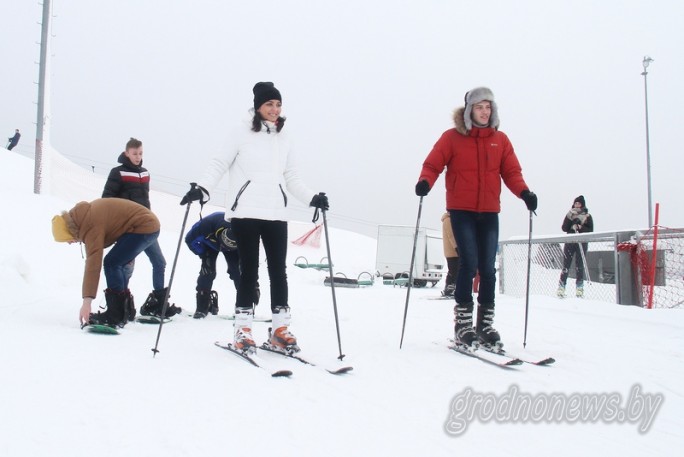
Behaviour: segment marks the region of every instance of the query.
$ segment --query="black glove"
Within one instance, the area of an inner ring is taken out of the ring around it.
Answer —
[[[329,209],[329,205],[328,198],[325,194],[326,193],[319,193],[313,197],[310,203],[310,206],[326,211]]]
[[[207,190],[200,186],[195,183],[191,183],[191,188],[186,194],[181,201],[179,205],[185,205],[191,202],[199,200],[202,204],[207,202],[209,199],[209,194]]]
[[[573,223],[573,224],[577,225],[581,225],[581,220],[577,218],[576,218],[572,221]]]
[[[536,194],[526,189],[526,190],[522,191],[519,198],[523,199],[529,211],[534,211],[537,209],[538,201]]]
[[[430,188],[429,184],[427,180],[422,180],[417,183],[415,187],[415,191],[416,195],[421,197],[425,196],[429,193],[430,189]]]

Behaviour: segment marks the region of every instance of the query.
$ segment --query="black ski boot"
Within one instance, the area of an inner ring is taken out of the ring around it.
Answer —
[[[104,312],[90,313],[89,324],[104,325],[112,327],[122,327],[127,323],[125,316],[126,295],[125,292],[116,292],[109,289],[105,289],[106,309]]]
[[[208,314],[210,308],[210,304],[212,292],[208,290],[198,290],[196,294],[196,310],[192,318],[198,319],[205,318]]]
[[[494,318],[494,310],[495,306],[492,302],[491,304],[479,304],[477,312],[477,322],[476,329],[477,335],[481,344],[488,347],[501,349],[503,345],[500,340],[501,340],[499,333],[492,327]]]
[[[213,315],[217,315],[219,310],[218,301],[218,296],[217,292],[212,290],[210,294],[210,299],[209,312]]]
[[[148,296],[140,311],[141,315],[149,316],[162,317],[161,315],[168,287],[163,289],[158,289],[151,292]],[[169,318],[179,313],[183,310],[173,304],[169,304],[167,307],[166,312],[164,317]]]
[[[445,278],[445,287],[442,292],[442,296],[447,297],[454,297],[456,285],[456,281],[457,275],[459,268],[459,257],[447,257],[448,272]]]
[[[455,328],[454,326],[455,336],[454,341],[456,345],[464,346],[468,349],[476,349],[479,345],[478,337],[473,327],[473,302],[470,302],[462,304],[458,304],[454,307],[455,321]]]
[[[134,298],[128,288],[124,292],[126,300],[124,308],[126,313],[125,316],[128,321],[134,321],[136,316],[136,308],[134,302]]]

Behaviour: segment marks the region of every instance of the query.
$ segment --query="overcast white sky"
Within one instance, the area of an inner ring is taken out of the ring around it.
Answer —
[[[465,91],[483,84],[493,89],[500,109],[501,128],[512,140],[528,183],[541,199],[534,234],[559,234],[561,221],[576,195],[584,194],[598,231],[645,227],[648,221],[647,199],[643,56],[653,56],[648,78],[653,199],[661,203],[661,225],[684,227],[682,166],[677,108],[684,103],[684,34],[680,31],[684,5],[681,1],[577,1],[560,3],[544,1],[457,1],[453,0],[312,2],[302,0],[246,2],[216,0],[174,1],[150,0],[91,1],[55,0],[53,6],[52,69],[52,142],[55,148],[79,164],[107,173],[131,135],[141,139],[145,146],[144,165],[153,173],[153,183],[171,185],[178,195],[186,191],[187,182],[198,179],[211,156],[222,146],[227,133],[252,104],[251,88],[256,81],[273,80],[283,95],[284,113],[304,159],[302,174],[313,189],[329,193],[331,224],[372,234],[377,223],[415,225],[419,199],[412,193],[423,160],[443,131],[451,127],[451,111],[462,104]],[[0,134],[10,136],[17,127],[24,133],[17,151],[29,155],[34,149],[41,5],[31,1],[5,1],[1,3]],[[523,203],[505,190],[502,200],[501,238],[527,234],[529,220]],[[445,203],[442,178],[424,202],[422,225],[437,228]]]

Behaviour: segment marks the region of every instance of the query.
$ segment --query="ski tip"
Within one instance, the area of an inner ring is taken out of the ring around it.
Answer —
[[[271,374],[272,377],[289,377],[293,375],[292,371],[288,370],[279,370]]]
[[[523,364],[524,362],[520,359],[516,358],[509,361],[504,364],[506,366],[518,366]]]
[[[552,357],[548,357],[548,358],[541,360],[535,363],[535,365],[542,366],[547,366],[552,364],[556,362],[556,360]]]
[[[342,367],[338,369],[330,370],[332,369],[327,369],[328,372],[335,375],[339,375],[348,373],[352,371],[354,367],[348,366],[344,367]]]

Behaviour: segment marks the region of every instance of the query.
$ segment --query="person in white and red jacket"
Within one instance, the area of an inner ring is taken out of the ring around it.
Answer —
[[[111,169],[103,190],[102,198],[119,198],[133,201],[151,210],[149,193],[150,189],[150,174],[143,164],[143,143],[138,139],[131,137],[125,146],[125,150],[118,156],[118,161],[121,165]],[[165,286],[165,276],[166,262],[159,243],[157,240],[144,250],[152,266],[152,283],[153,289],[140,309],[141,314],[159,316],[163,306],[168,290]],[[129,319],[134,320],[136,312],[133,296],[128,289],[128,283],[134,271],[135,261],[133,260],[125,267],[129,314]],[[171,306],[166,309],[165,317],[170,317],[180,311],[179,307]]]

